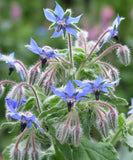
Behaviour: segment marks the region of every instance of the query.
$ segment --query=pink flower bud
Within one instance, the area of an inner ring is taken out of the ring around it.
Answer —
[[[19,149],[17,147],[16,149],[14,148],[12,152],[11,150],[11,159],[14,160],[20,160],[21,158],[21,153]]]
[[[118,114],[116,110],[114,108],[112,111],[111,109],[108,113],[108,119],[109,125],[112,129],[116,129],[118,126]]]
[[[124,64],[126,66],[130,64],[130,52],[129,48],[125,45],[123,46],[118,48],[117,51],[117,55],[123,65]]]
[[[32,160],[39,160],[39,155],[38,151],[32,151],[31,154]]]
[[[67,142],[68,139],[70,135],[71,130],[70,125],[65,124],[67,123],[62,123],[64,124],[61,124],[57,130],[56,136],[57,138],[60,142],[62,144],[66,142]]]
[[[33,67],[33,68],[30,69],[29,74],[29,84],[33,85],[37,82],[38,78],[40,72],[38,68]]]
[[[108,123],[106,119],[100,119],[97,121],[97,125],[98,129],[100,132],[104,137],[108,137]]]
[[[82,128],[79,126],[75,126],[72,128],[71,135],[71,142],[74,146],[78,146],[81,140],[82,134]]]
[[[1,98],[4,92],[4,88],[3,85],[0,85],[0,96]]]

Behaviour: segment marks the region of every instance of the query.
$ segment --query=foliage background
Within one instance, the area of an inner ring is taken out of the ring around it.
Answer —
[[[15,58],[21,60],[27,67],[39,60],[37,56],[25,48],[24,45],[29,44],[31,37],[37,41],[40,46],[48,45],[54,48],[62,48],[67,47],[67,42],[62,40],[61,38],[55,39],[51,39],[50,37],[54,31],[48,31],[48,27],[50,23],[45,19],[43,12],[43,8],[55,8],[55,0],[34,0],[30,1],[22,0],[17,1],[13,0],[1,0],[0,3],[0,52],[3,54],[8,54],[14,51],[15,53]],[[64,9],[68,8],[72,9],[73,16],[76,16],[82,13],[84,13],[78,26],[88,31],[88,39],[93,40],[97,39],[98,35],[103,31],[103,27],[102,14],[104,9],[108,7],[112,10],[112,15],[108,21],[108,25],[112,23],[118,12],[120,16],[126,17],[125,19],[121,24],[119,28],[120,43],[128,45],[131,50],[132,55],[133,43],[133,1],[129,0],[113,0],[109,1],[105,0],[62,0],[64,1],[58,0],[57,1]],[[133,62],[131,58],[131,65],[126,67],[121,64],[117,59],[115,54],[110,54],[106,59],[110,61],[112,65],[114,65],[120,70],[120,74],[121,80],[119,85],[116,90],[117,95],[127,99],[130,105],[130,100],[133,94]],[[15,80],[16,82],[20,80],[19,74],[14,72],[9,78],[8,73],[8,66],[4,62],[0,62],[0,80],[9,79]],[[0,148],[0,153],[5,146],[9,144],[12,137],[12,134],[4,134],[8,132],[6,128],[5,130],[0,131],[0,141],[1,139]],[[0,100],[0,123],[4,120],[5,112],[4,103],[5,93]],[[118,107],[119,112],[128,112],[128,106],[124,106],[119,108]],[[123,150],[128,153],[128,151],[122,148],[120,152],[122,157]],[[10,87],[6,85],[6,91],[10,89]]]

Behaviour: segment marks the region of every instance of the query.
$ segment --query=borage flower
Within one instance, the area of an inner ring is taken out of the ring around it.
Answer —
[[[132,107],[131,109],[127,114],[127,115],[132,114],[133,114],[133,109]],[[131,98],[131,106],[133,107],[133,98]]]
[[[108,89],[106,88],[111,87],[119,81],[120,79],[117,80],[111,83],[105,83],[100,75],[94,82],[89,82],[83,83],[83,82],[78,80],[74,80],[75,83],[79,86],[84,87],[83,90],[84,94],[86,91],[87,93],[92,92],[95,94],[96,100],[99,100],[100,91],[102,91],[108,93],[109,93]]]
[[[108,34],[107,33],[103,40],[103,42],[100,48],[105,44],[103,43],[105,43],[109,40],[107,39],[113,38],[117,40],[119,40],[118,35],[118,28],[120,24],[121,21],[125,19],[124,17],[119,17],[119,13],[114,21],[113,20],[112,27],[111,25],[108,29],[110,30]]]
[[[71,34],[75,36],[77,38],[76,30],[77,28],[74,24],[74,23],[78,23],[80,18],[82,15],[79,16],[75,18],[71,17],[70,16],[70,11],[66,10],[66,12],[64,12],[64,11],[60,5],[56,2],[56,6],[54,11],[47,9],[43,9],[44,11],[45,16],[49,21],[53,22],[53,23],[50,28],[51,28],[55,27],[55,31],[53,35],[52,34],[52,38],[58,37],[62,35],[62,34],[66,32]]]
[[[64,101],[67,101],[68,110],[70,113],[71,108],[74,104],[74,102],[80,100],[84,100],[84,98],[80,98],[85,95],[87,94],[83,92],[76,92],[76,91],[72,83],[71,84],[71,80],[69,80],[69,81],[64,91],[64,92],[59,91],[55,89],[55,88],[51,86],[51,88],[54,94],[58,96],[63,98]]]
[[[24,81],[23,72],[19,64],[17,63],[15,63],[14,52],[10,53],[7,57],[7,55],[2,55],[0,52],[0,60],[4,61],[9,64],[9,75],[11,75],[11,74],[15,69],[20,72],[21,79]]]
[[[59,55],[55,53],[55,51],[50,48],[48,48],[42,47],[42,48],[38,46],[36,42],[31,38],[30,41],[30,45],[26,45],[27,49],[28,49],[34,53],[37,54],[39,54],[42,62],[42,66],[43,68],[48,59],[54,59],[54,57],[59,57],[63,55],[65,55],[69,52],[67,52],[63,54],[59,54]]]
[[[8,113],[8,115],[14,119],[20,120],[21,124],[21,126],[25,126],[24,129],[26,126],[26,129],[29,129],[32,125],[33,122],[39,130],[43,135],[43,131],[42,130],[37,123],[35,119],[35,115],[34,115],[30,112],[24,112],[26,113],[18,112],[16,110],[17,108],[24,103],[26,103],[26,101],[24,100],[21,101],[19,105],[18,102],[14,100],[13,99],[11,103],[11,98],[7,98],[5,99],[9,108],[11,112],[12,113]]]

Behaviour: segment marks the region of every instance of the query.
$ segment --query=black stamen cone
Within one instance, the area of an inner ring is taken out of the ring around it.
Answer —
[[[41,58],[42,64],[42,69],[44,67],[47,61],[46,57],[45,59],[44,57],[42,60]]]
[[[68,110],[69,113],[71,110],[71,106],[72,108],[73,104],[72,102],[67,102]]]
[[[14,70],[16,68],[12,67],[9,67],[9,75],[11,75],[11,74]]]
[[[95,95],[96,100],[99,100],[99,97],[100,93],[101,92],[97,91],[96,90]]]
[[[26,123],[22,123],[21,121],[21,132],[23,132],[26,127],[27,124]]]
[[[120,42],[119,37],[118,35],[114,35],[113,38],[114,39],[118,42]]]

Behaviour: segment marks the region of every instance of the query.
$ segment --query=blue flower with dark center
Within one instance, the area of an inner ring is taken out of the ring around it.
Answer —
[[[63,98],[64,101],[67,101],[68,110],[70,113],[71,108],[74,104],[74,102],[80,100],[84,100],[84,98],[80,98],[85,95],[87,94],[83,92],[76,92],[76,91],[72,83],[71,84],[71,80],[69,80],[69,81],[64,91],[64,92],[56,90],[57,89],[51,86],[51,88],[54,94],[58,96]]]
[[[43,48],[39,47],[35,41],[31,38],[30,43],[30,45],[26,45],[27,49],[28,49],[34,53],[40,55],[40,57],[42,62],[42,66],[43,68],[48,59],[54,59],[54,57],[59,57],[63,55],[65,55],[69,52],[67,52],[63,54],[59,54],[59,55],[55,53],[55,51],[51,49],[46,48],[48,49],[46,49],[44,46]]]
[[[133,114],[133,109],[132,107],[131,109],[127,114],[127,115],[132,114]],[[131,106],[133,107],[133,98],[131,98]]]
[[[107,39],[113,38],[117,40],[118,41],[119,40],[118,35],[118,28],[120,24],[121,21],[125,19],[126,18],[121,17],[120,19],[119,15],[119,13],[114,21],[113,20],[112,27],[111,25],[108,29],[110,30],[108,34],[106,34],[103,40],[103,42],[100,48],[105,44],[103,43],[105,43],[109,40]]]
[[[73,80],[78,86],[83,87],[84,87],[83,90],[83,92],[87,93],[92,92],[95,94],[96,100],[99,100],[100,91],[102,91],[108,93],[109,93],[108,89],[106,88],[111,87],[121,79],[119,79],[111,83],[105,83],[100,75],[94,82],[88,82],[84,83],[81,81],[77,80]]]
[[[19,64],[15,63],[14,52],[10,53],[7,57],[7,55],[2,55],[0,52],[0,60],[4,61],[9,64],[9,75],[11,75],[11,74],[15,69],[20,72],[21,79],[24,81],[23,72]]]
[[[76,28],[74,24],[74,23],[78,23],[80,19],[80,18],[82,15],[79,16],[75,18],[71,17],[70,16],[70,11],[68,12],[69,11],[64,12],[64,11],[60,5],[56,2],[56,6],[54,11],[51,10],[43,9],[44,11],[45,17],[50,21],[54,23],[50,26],[52,27],[50,28],[55,27],[55,31],[53,35],[52,34],[52,38],[58,37],[62,35],[62,34],[66,32],[71,34],[75,36],[77,39],[76,29],[74,28]]]
[[[7,98],[5,99],[9,108],[11,112],[12,113],[8,113],[8,115],[14,119],[20,120],[22,126],[23,124],[28,130],[32,125],[32,123],[34,123],[38,129],[39,129],[42,134],[43,132],[41,128],[40,128],[35,119],[35,115],[31,114],[33,113],[28,112],[24,113],[20,112],[17,112],[19,107],[24,103],[26,103],[26,101],[24,98],[18,105],[18,102],[14,100],[11,100],[11,98]]]

